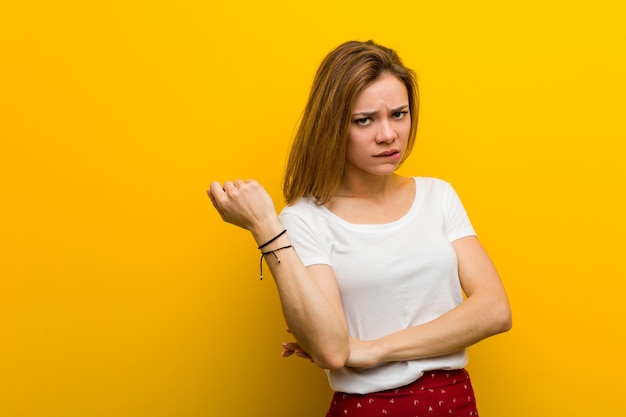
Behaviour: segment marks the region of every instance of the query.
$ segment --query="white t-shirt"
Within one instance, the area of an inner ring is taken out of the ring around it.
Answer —
[[[450,243],[454,240],[476,234],[454,189],[446,182],[433,178],[415,177],[416,195],[411,208],[402,218],[387,224],[352,224],[337,216],[323,206],[317,205],[313,199],[302,198],[281,211],[280,219],[304,265],[327,264],[333,268],[341,294],[350,337],[366,340],[373,340],[393,332],[433,320],[462,302],[463,296],[459,280],[456,254]],[[403,386],[421,377],[424,371],[438,369],[461,369],[467,364],[466,351],[433,358],[385,363],[369,368],[344,368],[337,370],[327,370],[330,384],[335,391],[364,394]]]

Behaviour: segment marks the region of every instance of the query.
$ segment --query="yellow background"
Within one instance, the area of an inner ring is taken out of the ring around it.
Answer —
[[[299,117],[316,67],[326,52],[347,39],[371,39],[397,49],[407,64],[419,72],[422,107],[417,147],[402,173],[440,177],[454,184],[505,282],[514,310],[514,330],[472,347],[470,364],[482,416],[605,416],[623,413],[624,368],[624,236],[626,232],[624,186],[626,69],[624,7],[620,1],[427,1],[293,2],[137,1],[27,1],[4,2],[0,7],[0,242],[0,415],[4,417],[194,416],[323,416],[330,394],[323,372],[305,361],[280,358],[280,342],[287,339],[272,279],[258,280],[258,250],[248,233],[222,223],[203,192],[213,180],[255,178],[263,182],[281,209],[280,182],[289,142]]]

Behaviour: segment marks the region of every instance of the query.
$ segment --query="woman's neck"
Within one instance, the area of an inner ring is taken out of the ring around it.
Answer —
[[[392,222],[406,215],[413,203],[415,196],[415,184],[413,179],[393,174],[387,177],[382,177],[380,181],[364,182],[352,182],[344,181],[340,189],[325,206],[329,210],[338,216],[351,223],[360,224],[382,224]]]
[[[402,177],[394,173],[386,176],[356,177],[351,177],[347,176],[343,178],[339,188],[333,197],[348,198],[358,198],[375,200],[384,199],[387,195],[391,194],[399,188],[406,182],[407,178]]]

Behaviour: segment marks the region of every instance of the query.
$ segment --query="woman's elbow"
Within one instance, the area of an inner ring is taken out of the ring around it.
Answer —
[[[494,309],[492,317],[493,319],[493,334],[503,333],[509,331],[512,327],[512,314],[510,306],[508,300],[504,300],[497,305]]]
[[[330,370],[336,370],[340,369],[344,367],[347,361],[348,357],[345,357],[337,355],[333,355],[332,357],[324,357],[314,361],[320,368]]]
[[[349,351],[347,347],[344,349],[336,349],[331,352],[326,352],[319,355],[318,357],[314,358],[314,361],[320,368],[330,370],[335,370],[340,369],[344,367],[349,357]]]

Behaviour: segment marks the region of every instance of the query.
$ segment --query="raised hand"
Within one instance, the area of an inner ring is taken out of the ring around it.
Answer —
[[[257,181],[251,180],[236,180],[234,181],[227,181],[223,185],[218,182],[213,182],[207,192],[214,206],[224,221],[253,232],[262,225],[276,220],[277,216],[273,202],[271,198],[264,188]]]

